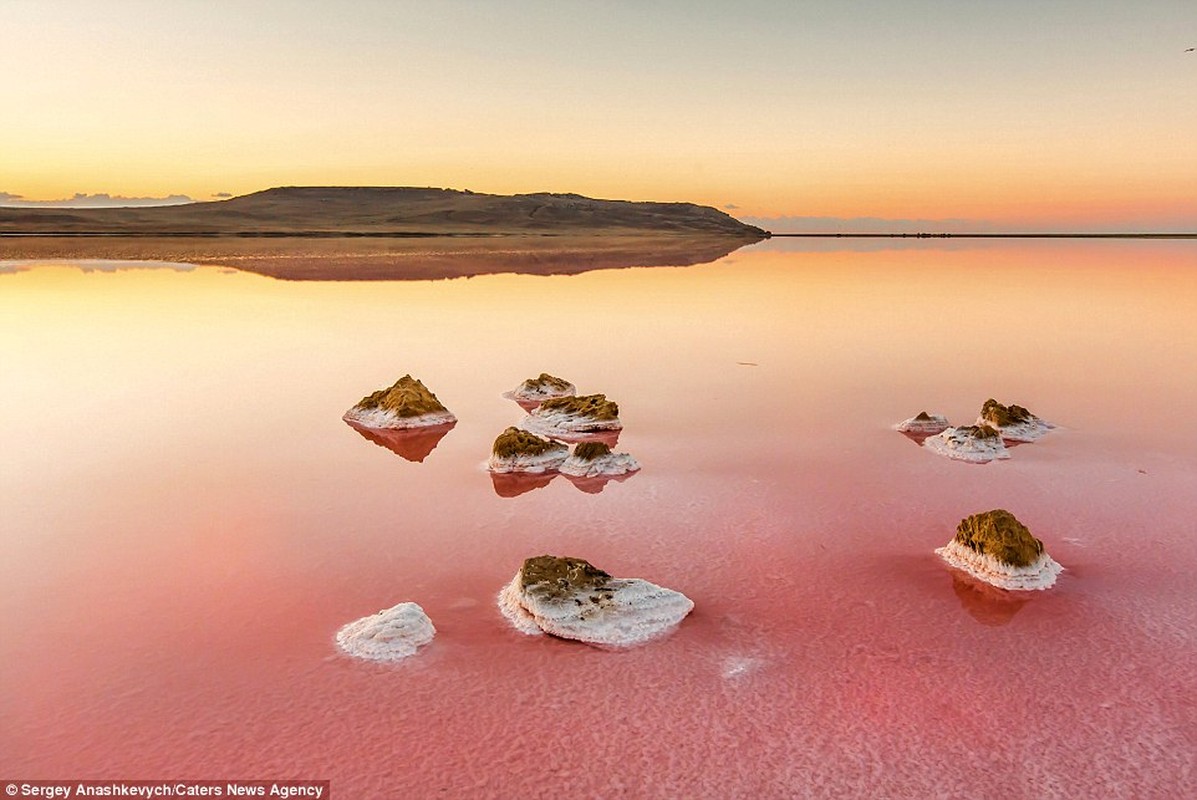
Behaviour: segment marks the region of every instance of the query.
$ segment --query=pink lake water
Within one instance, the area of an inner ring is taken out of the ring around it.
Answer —
[[[289,282],[218,268],[75,261],[0,263],[0,547],[0,779],[323,779],[337,798],[1194,797],[1197,788],[1197,246],[1191,242],[990,242],[853,249],[848,241],[812,249],[773,240],[696,267],[605,270],[567,276],[494,275],[436,282]],[[493,601],[525,557],[546,553],[584,557],[615,575],[644,578],[686,593],[697,606],[674,634],[618,653],[511,630]],[[497,485],[482,467],[494,437],[523,413],[500,393],[545,370],[619,402],[625,427],[618,444],[644,466],[627,480],[579,486],[565,478]],[[1052,591],[1011,595],[971,585],[934,556],[963,516],[999,506],[1015,512],[1066,569]],[[1024,405],[1060,427],[1001,462],[976,467],[934,456],[889,427],[923,409],[969,424],[988,397]],[[392,448],[345,425],[340,415],[359,398],[409,372],[421,378],[460,419],[441,439]],[[439,634],[416,658],[386,666],[338,655],[332,637],[342,624],[409,599],[424,606]]]

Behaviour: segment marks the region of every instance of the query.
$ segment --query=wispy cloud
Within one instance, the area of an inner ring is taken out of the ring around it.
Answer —
[[[194,198],[179,194],[162,197],[128,197],[103,193],[94,194],[76,193],[73,197],[55,200],[29,200],[18,194],[0,191],[0,206],[38,208],[86,208],[177,205],[195,202]]]
[[[740,208],[738,205],[730,203],[723,205],[724,210],[736,210]]]
[[[890,233],[991,232],[995,230],[995,223],[984,220],[954,219],[890,219],[870,217],[857,217],[853,218],[788,216],[770,217],[746,217],[742,221],[779,233]]]
[[[230,198],[234,196],[230,193],[226,192],[217,192],[212,195],[212,197],[224,199],[225,198]]]

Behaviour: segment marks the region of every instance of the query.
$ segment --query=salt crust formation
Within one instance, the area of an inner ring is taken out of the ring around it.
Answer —
[[[376,661],[394,661],[413,656],[419,647],[429,644],[434,638],[436,631],[431,621],[419,605],[412,602],[405,602],[345,625],[336,634],[337,645],[344,653],[356,657]]]
[[[445,408],[436,397],[417,379],[405,375],[388,388],[379,390],[366,397],[344,414],[343,419],[348,422],[354,422],[369,428],[382,429],[405,429],[448,424],[456,421],[456,417]]]
[[[559,471],[566,475],[582,478],[623,475],[640,469],[639,463],[629,454],[612,452],[609,446],[601,442],[584,442],[578,444],[571,455],[559,466]]]
[[[938,414],[929,414],[925,410],[915,416],[897,424],[895,428],[898,432],[933,435],[941,432],[948,428],[949,424],[945,416]]]
[[[488,464],[488,469],[495,473],[542,473],[557,469],[566,459],[570,452],[566,445],[539,437],[532,433],[511,426],[496,438]]]
[[[1053,426],[1030,412],[1026,408],[1013,404],[1006,407],[991,398],[984,403],[976,424],[989,426],[998,429],[1003,439],[1015,442],[1031,442],[1037,440],[1050,430]]]
[[[620,430],[622,425],[618,418],[618,405],[601,394],[567,397],[545,400],[524,419],[522,425],[525,429],[551,436],[557,433],[568,434]]]
[[[928,437],[924,442],[924,447],[936,453],[953,459],[976,463],[985,463],[997,459],[1006,459],[1010,456],[1001,436],[994,428],[983,426],[950,427],[936,435]]]
[[[517,630],[534,635],[545,633],[602,647],[624,647],[649,641],[673,629],[693,609],[693,602],[683,594],[640,579],[617,579],[581,559],[546,555],[527,559],[510,583],[498,595],[498,608]]]
[[[571,383],[563,379],[542,372],[539,377],[525,380],[515,389],[507,394],[510,398],[520,402],[538,403],[544,400],[572,396],[576,395],[576,387]]]
[[[952,541],[935,551],[949,564],[991,585],[1008,590],[1042,590],[1052,586],[1063,568],[1044,551],[1042,542],[1036,538],[1009,512],[1002,508],[973,515],[962,520]]]

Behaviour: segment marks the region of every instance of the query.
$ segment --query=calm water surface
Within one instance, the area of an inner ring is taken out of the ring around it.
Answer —
[[[53,261],[0,265],[0,505],[0,775],[30,778],[315,778],[332,780],[333,797],[1183,797],[1197,793],[1197,450],[1197,245],[1162,242],[999,242],[947,247],[801,252],[774,241],[699,267],[609,270],[559,277],[497,275],[438,282],[287,282],[219,268]],[[621,653],[511,631],[493,600],[525,557],[547,552],[584,557],[618,575],[642,577],[687,593],[697,609],[670,638]],[[618,444],[645,466],[629,480],[579,487],[561,476],[540,485],[496,486],[482,467],[492,439],[522,413],[500,393],[545,370],[620,402],[625,428]],[[1067,569],[1053,591],[1014,598],[964,582],[933,555],[964,515],[996,507],[1013,510]],[[1060,428],[1002,462],[976,467],[932,456],[888,426],[925,408],[968,423],[987,397],[1028,406]],[[342,423],[345,408],[408,371],[424,380],[461,420],[421,461],[410,461]],[[423,605],[440,634],[417,658],[387,667],[338,656],[331,637],[341,624],[408,599]]]

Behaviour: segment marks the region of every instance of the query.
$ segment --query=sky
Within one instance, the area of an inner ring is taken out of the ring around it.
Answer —
[[[682,200],[713,205],[741,218],[776,222],[774,230],[848,225],[972,227],[988,230],[1197,230],[1197,51],[1197,2],[1160,0],[1132,3],[1103,0],[844,2],[529,2],[230,0],[0,0],[0,204],[95,197],[214,199],[281,185],[411,185],[506,193],[551,191],[636,200]]]

